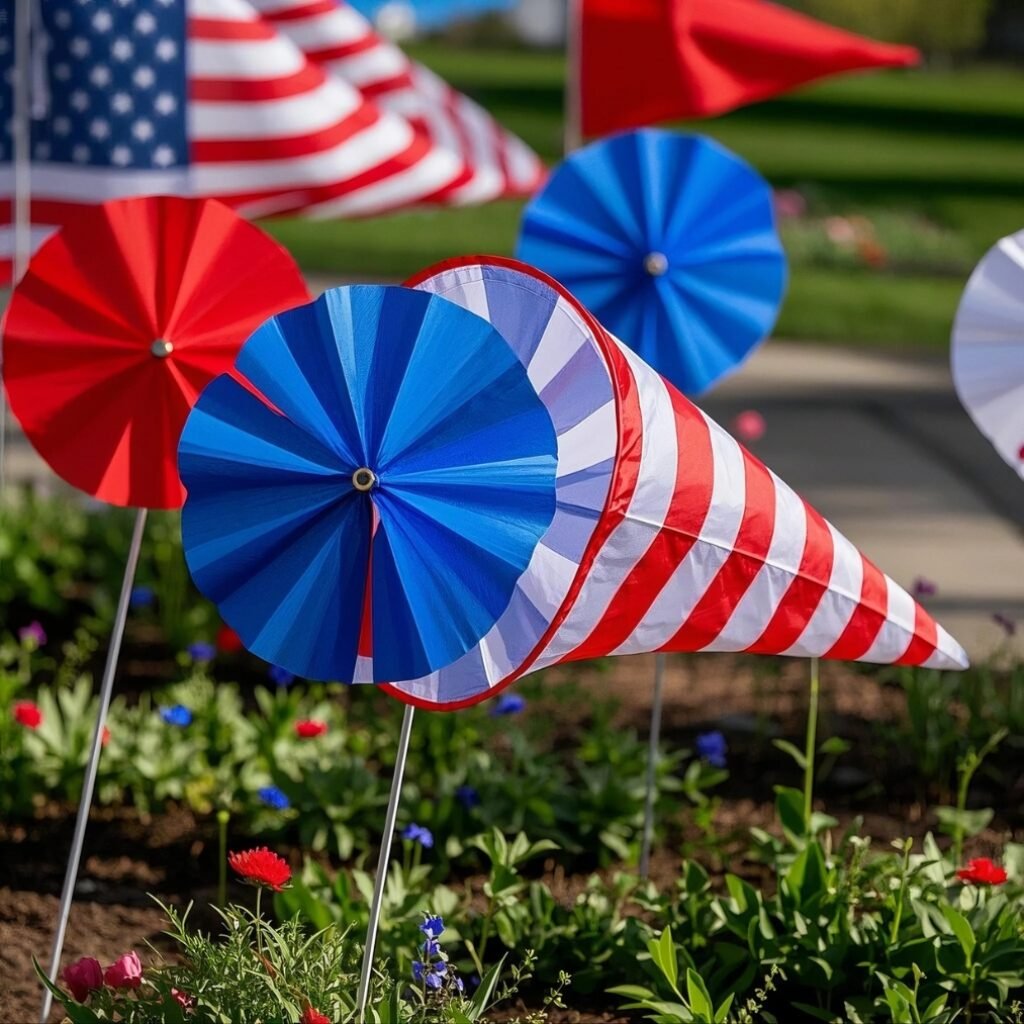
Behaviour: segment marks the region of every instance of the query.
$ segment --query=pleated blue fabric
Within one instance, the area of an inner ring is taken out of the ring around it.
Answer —
[[[776,229],[771,188],[754,169],[716,142],[702,136],[647,129],[606,138],[566,158],[525,210],[516,255],[560,281],[615,335],[686,394],[700,395],[737,367],[774,326],[785,290],[787,261]]]
[[[250,650],[266,660],[307,678],[373,682],[416,677],[445,667],[474,647],[504,611],[555,511],[556,434],[551,419],[515,353],[491,323],[442,298],[404,288],[363,286],[330,290],[316,301],[265,321],[244,346],[235,365],[253,389],[228,376],[217,378],[201,396],[183,431],[178,457],[187,495],[182,524],[186,558],[194,579]]]

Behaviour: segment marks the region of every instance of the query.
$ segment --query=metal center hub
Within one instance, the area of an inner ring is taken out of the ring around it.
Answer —
[[[160,338],[153,341],[150,347],[151,354],[158,358],[165,358],[173,352],[174,348],[173,342]]]
[[[657,277],[662,276],[668,271],[669,267],[668,259],[663,253],[656,251],[651,251],[644,259],[643,263],[645,271],[652,277]]]
[[[370,491],[375,485],[377,481],[376,475],[369,468],[363,467],[356,470],[352,476],[352,484],[357,491],[364,492]]]

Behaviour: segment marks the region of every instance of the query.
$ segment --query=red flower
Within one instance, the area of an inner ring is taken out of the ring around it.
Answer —
[[[189,1009],[193,1007],[195,1002],[194,998],[181,991],[176,988],[172,987],[170,991],[171,996],[183,1009]]]
[[[331,1020],[325,1015],[321,1013],[309,1004],[300,1018],[300,1024],[332,1024]]]
[[[1007,872],[988,858],[976,858],[969,861],[967,867],[959,869],[956,873],[958,878],[965,882],[981,885],[1002,885],[1008,880]]]
[[[42,722],[42,714],[38,706],[33,701],[21,701],[14,704],[13,709],[13,717],[19,724],[29,729],[34,730],[38,728]]]
[[[327,723],[319,720],[312,719],[295,722],[295,731],[298,737],[304,739],[308,739],[315,738],[326,733],[328,729]]]
[[[290,881],[291,872],[286,860],[264,847],[230,854],[228,860],[230,866],[245,881],[258,886],[266,886],[278,892]]]
[[[101,740],[101,746],[105,748],[109,744],[111,737],[110,731],[108,727],[104,726],[102,731]]]
[[[84,1003],[90,994],[103,986],[103,974],[101,965],[96,959],[89,957],[83,957],[64,968],[63,979],[74,999],[80,1003]]]
[[[219,629],[216,638],[216,646],[222,653],[231,654],[236,653],[242,650],[244,646],[238,634],[227,625],[222,625]]]
[[[141,985],[143,973],[142,964],[136,952],[132,951],[119,957],[114,964],[108,967],[104,975],[104,982],[110,987],[116,989],[136,989]]]

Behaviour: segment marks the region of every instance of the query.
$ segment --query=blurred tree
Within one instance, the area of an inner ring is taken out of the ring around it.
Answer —
[[[829,23],[878,39],[915,45],[931,55],[949,57],[977,52],[985,41],[986,28],[994,0],[786,0],[788,5]]]

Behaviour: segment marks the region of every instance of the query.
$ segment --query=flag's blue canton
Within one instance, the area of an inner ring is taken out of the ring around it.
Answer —
[[[51,0],[41,5],[46,76],[45,116],[32,122],[32,153],[34,161],[131,170],[157,170],[178,168],[188,164],[186,125],[186,27],[185,0]],[[9,115],[10,26],[0,26],[0,51],[5,83],[4,103]],[[10,130],[3,132],[0,159],[10,159]]]

